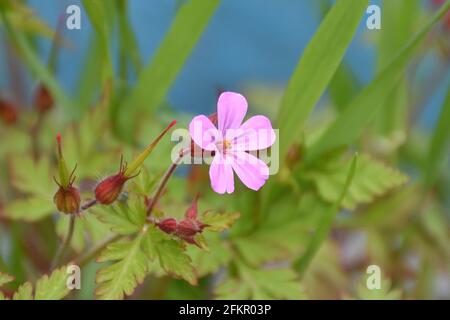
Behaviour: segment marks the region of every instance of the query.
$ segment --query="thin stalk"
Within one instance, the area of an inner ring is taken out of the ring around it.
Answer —
[[[155,193],[151,199],[147,209],[147,218],[148,220],[154,208],[158,202],[166,186],[168,181],[176,169],[180,162],[187,153],[191,151],[190,150],[189,148],[181,151],[179,156],[176,161],[172,163],[164,175],[157,188]]]
[[[52,270],[63,260],[66,253],[70,245],[73,236],[75,224],[75,220],[76,216],[71,214],[70,219],[69,226],[69,230],[66,238],[62,245],[60,246],[54,259],[51,265],[51,270]]]

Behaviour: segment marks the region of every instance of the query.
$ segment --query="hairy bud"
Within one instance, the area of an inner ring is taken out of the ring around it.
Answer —
[[[134,177],[135,176],[127,177],[125,176],[125,172],[127,168],[126,163],[123,163],[123,157],[121,160],[119,171],[117,174],[110,176],[103,180],[96,186],[95,191],[95,196],[97,201],[102,204],[110,204],[114,202],[118,198],[122,191],[124,185],[126,181]]]

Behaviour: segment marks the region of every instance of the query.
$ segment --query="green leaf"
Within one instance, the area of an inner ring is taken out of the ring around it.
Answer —
[[[67,272],[67,266],[65,266],[60,268],[53,271],[49,276],[45,275],[39,279],[36,283],[34,295],[33,294],[33,287],[31,283],[27,282],[20,286],[13,296],[14,300],[60,300],[69,294],[70,290],[67,286],[67,280],[68,276]]]
[[[110,244],[100,255],[98,262],[112,262],[114,263],[99,270],[97,274],[96,281],[98,284],[95,293],[101,300],[116,300],[123,299],[125,295],[131,295],[136,287],[143,282],[148,270],[147,257],[141,249],[142,241],[145,235],[141,233],[133,240],[120,241]]]
[[[128,201],[127,203],[121,202],[117,202],[116,204],[107,206],[101,205],[94,207],[90,210],[97,216],[99,220],[109,225],[113,232],[124,235],[132,234],[140,231],[144,226],[146,218],[146,209],[143,201]]]
[[[130,138],[136,119],[137,112],[144,109],[149,112],[156,110],[164,100],[167,93],[194,47],[220,3],[220,0],[189,0],[179,9],[170,29],[153,57],[151,62],[141,71],[137,82],[119,110],[118,122],[119,128],[123,134]]]
[[[432,185],[436,179],[444,159],[448,154],[448,150],[450,142],[450,91],[449,89],[440,113],[438,122],[433,133],[432,139],[429,146],[428,155],[425,165],[424,172],[424,184],[428,187]]]
[[[280,159],[284,159],[291,144],[300,139],[305,121],[323,93],[338,67],[357,29],[360,20],[368,4],[368,0],[338,0],[326,16],[306,48],[289,82],[283,98],[277,121],[280,131]]]
[[[201,221],[209,226],[205,230],[220,232],[230,228],[234,223],[241,215],[237,212],[221,213],[213,212],[205,212],[202,216]]]
[[[111,27],[111,21],[107,18],[109,13],[107,9],[108,3],[104,1],[98,0],[83,0],[82,2],[91,23],[97,35],[98,40],[102,59],[101,58],[102,68],[102,74],[103,82],[105,82],[112,78],[113,74],[112,60],[109,48],[110,47],[109,34],[109,30]]]
[[[14,280],[14,277],[11,276],[7,274],[0,272],[0,287]]]
[[[351,185],[342,202],[342,206],[347,209],[353,209],[360,204],[373,202],[374,198],[382,195],[392,189],[400,186],[407,182],[408,177],[399,171],[381,163],[373,159],[367,155],[360,155],[358,165]],[[321,166],[315,171],[304,173],[305,177],[310,178],[315,185],[319,194],[325,201],[333,203],[337,201],[344,186],[346,180],[346,176],[351,164],[346,160],[331,159]]]
[[[326,238],[332,226],[332,224],[344,198],[346,195],[353,180],[356,171],[357,157],[356,153],[352,161],[343,187],[341,193],[339,197],[333,205],[324,214],[319,222],[317,229],[304,253],[300,258],[295,261],[294,266],[297,272],[302,276],[311,262],[323,242]]]
[[[188,255],[192,258],[192,263],[195,267],[195,272],[198,277],[203,277],[209,274],[215,273],[217,271],[222,267],[227,266],[230,261],[232,257],[230,244],[228,242],[221,238],[219,234],[215,233],[207,233],[205,237],[209,250],[201,250],[195,246],[188,246],[187,251]]]
[[[35,195],[46,198],[51,197],[57,188],[55,184],[51,182],[51,176],[49,162],[48,158],[42,158],[39,162],[35,162],[28,156],[22,155],[20,156],[16,156],[10,159],[9,163],[11,176],[11,181],[15,188],[24,193]]]
[[[366,127],[393,88],[398,82],[415,53],[418,47],[429,31],[450,7],[450,2],[446,2],[439,11],[411,40],[399,53],[376,77],[369,85],[365,88],[351,101],[349,106],[343,111],[312,147],[306,155],[306,162],[311,163],[315,161],[318,157],[326,152],[338,147],[351,144],[360,137],[362,132]]]
[[[55,207],[50,197],[46,198],[36,197],[29,197],[29,198],[17,200],[12,201],[7,204],[4,209],[6,216],[12,219],[17,220],[21,220],[29,222],[33,222],[38,221],[46,217],[55,212]]]
[[[275,269],[271,270],[261,269],[252,269],[242,265],[238,265],[239,277],[235,278],[230,277],[225,280],[216,288],[215,293],[218,299],[244,300],[249,299],[265,300],[280,299],[301,299],[303,296],[300,283],[296,274],[292,269]]]
[[[144,246],[144,250],[150,259],[157,259],[160,265],[168,274],[184,279],[192,285],[197,285],[197,279],[194,270],[192,266],[190,257],[186,254],[183,245],[177,241],[169,238],[164,234],[153,226],[149,226],[146,236]]]
[[[50,276],[45,275],[37,281],[35,291],[35,300],[60,300],[66,296],[70,291],[67,285],[67,280],[68,276],[67,271],[67,267],[65,266],[52,272]]]
[[[29,282],[25,282],[27,283],[22,284],[14,294],[13,296],[13,300],[34,300],[33,293],[33,287],[31,283]]]

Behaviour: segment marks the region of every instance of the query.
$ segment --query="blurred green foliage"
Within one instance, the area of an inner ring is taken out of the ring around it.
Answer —
[[[324,6],[326,15],[298,62],[279,104],[276,88],[253,92],[278,119],[281,171],[270,179],[261,191],[253,192],[240,186],[233,195],[216,195],[210,189],[206,166],[191,166],[187,175],[173,175],[160,202],[151,215],[156,219],[171,217],[180,219],[197,193],[201,193],[198,219],[209,226],[196,239],[200,246],[194,246],[147,223],[146,204],[170,164],[170,154],[173,146],[166,137],[146,161],[139,176],[127,183],[125,193],[111,206],[95,205],[75,221],[69,252],[70,260],[83,268],[82,290],[69,292],[64,268],[49,270],[52,260],[70,228],[70,217],[58,214],[51,198],[57,189],[51,178],[58,173],[53,138],[61,131],[68,168],[77,164],[76,181],[86,202],[93,198],[92,188],[103,176],[117,172],[121,153],[128,160],[161,131],[168,119],[176,118],[185,127],[190,115],[177,114],[166,108],[165,96],[221,1],[189,0],[181,4],[173,23],[152,60],[147,65],[143,64],[128,16],[126,1],[82,1],[94,30],[76,95],[68,96],[55,78],[51,64],[40,61],[31,40],[35,37],[53,38],[58,46],[56,34],[20,1],[3,1],[1,7],[1,27],[20,60],[38,83],[47,86],[55,100],[55,107],[44,115],[33,108],[18,108],[18,122],[0,125],[0,299],[122,299],[127,296],[138,299],[337,299],[367,299],[442,298],[433,285],[442,277],[449,278],[450,271],[448,150],[450,137],[450,92],[443,104],[438,122],[431,134],[422,132],[413,120],[412,95],[428,95],[406,73],[431,50],[439,50],[440,38],[449,36],[439,22],[450,8],[448,0],[437,13],[423,12],[418,0],[386,1],[383,13],[386,25],[373,40],[377,47],[378,72],[370,83],[363,88],[342,60],[368,5],[368,0],[338,0],[331,8]],[[365,284],[366,267],[372,264],[380,266],[382,273],[381,290],[369,290]],[[112,68],[111,25],[119,26],[119,72]],[[327,88],[330,92],[326,108],[313,111]],[[138,80],[132,84],[126,76],[130,67],[138,74]],[[445,55],[445,67],[449,65],[449,57]]]

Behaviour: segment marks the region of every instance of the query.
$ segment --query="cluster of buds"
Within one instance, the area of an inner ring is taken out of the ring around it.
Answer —
[[[17,108],[11,103],[5,100],[0,100],[0,118],[5,124],[10,125],[11,125],[17,122],[18,116]]]
[[[37,110],[42,113],[45,113],[52,109],[54,105],[54,101],[53,97],[49,91],[45,86],[41,84],[36,89],[34,96],[34,105]]]
[[[192,203],[190,207],[186,211],[184,219],[178,221],[173,218],[167,218],[160,221],[156,223],[160,230],[168,234],[175,235],[182,239],[188,243],[196,245],[200,247],[198,243],[195,238],[197,234],[201,234],[204,228],[208,227],[208,225],[201,222],[197,219],[198,213],[198,195]]]
[[[141,165],[154,148],[171,127],[177,123],[174,119],[152,143],[132,162],[130,166],[123,162],[123,157],[120,163],[119,172],[104,179],[95,187],[95,196],[97,202],[107,205],[112,203],[119,197],[126,182],[139,174],[138,170]]]
[[[60,181],[55,180],[59,188],[55,194],[53,199],[58,211],[67,214],[78,214],[80,210],[80,193],[78,189],[73,186],[75,179],[74,173],[76,168],[76,166],[69,175],[65,161],[63,157],[61,144],[61,136],[59,133],[57,136],[58,160],[58,166]]]

